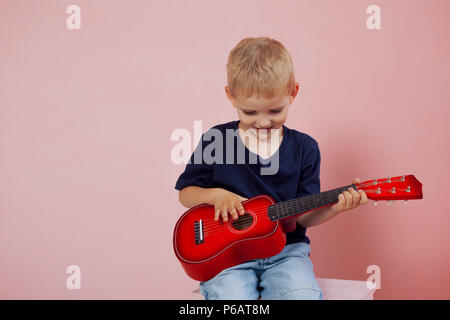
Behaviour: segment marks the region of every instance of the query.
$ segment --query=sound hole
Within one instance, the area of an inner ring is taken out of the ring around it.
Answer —
[[[251,214],[245,213],[244,215],[240,216],[237,220],[233,220],[232,222],[232,226],[234,229],[241,230],[248,228],[253,222],[253,217]]]

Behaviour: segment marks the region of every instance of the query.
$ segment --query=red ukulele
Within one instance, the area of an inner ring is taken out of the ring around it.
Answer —
[[[422,199],[422,185],[412,174],[384,179],[369,180],[358,184],[354,184],[331,190],[277,203],[269,195],[259,195],[242,202],[245,214],[234,220],[230,219],[226,224],[223,220],[214,221],[214,206],[205,204],[196,206],[185,212],[179,219],[174,227],[173,245],[175,254],[181,263],[186,273],[192,278],[199,281],[207,281],[223,270],[249,260],[273,256],[282,251],[285,246],[286,238],[278,220],[296,215],[300,215],[338,202],[338,195],[349,188],[360,189],[365,191],[369,199],[376,200],[403,200],[416,199]]]

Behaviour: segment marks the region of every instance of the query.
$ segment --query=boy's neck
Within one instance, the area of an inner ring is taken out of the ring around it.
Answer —
[[[265,159],[267,159],[273,155],[277,151],[281,145],[283,138],[283,134],[284,128],[281,126],[281,130],[277,130],[280,135],[278,139],[271,140],[273,137],[271,136],[266,139],[261,139],[257,137],[256,145],[249,145],[246,138],[241,134],[245,134],[246,130],[241,126],[241,121],[238,124],[238,129],[243,129],[239,133],[241,140],[248,149],[254,153]],[[275,143],[276,145],[272,144]]]

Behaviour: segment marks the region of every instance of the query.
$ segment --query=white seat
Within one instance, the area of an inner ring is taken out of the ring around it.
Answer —
[[[320,278],[316,278],[318,284],[322,291],[324,301],[325,300],[372,300],[375,298],[373,296],[376,289],[372,289],[368,288],[366,281],[354,280],[336,279]],[[201,295],[198,288],[193,291],[193,300],[199,300],[203,299],[203,295]]]
[[[354,280],[338,279],[316,278],[318,284],[322,291],[324,301],[325,300],[372,300],[375,298],[373,296],[376,288],[372,289],[367,287],[367,281]]]

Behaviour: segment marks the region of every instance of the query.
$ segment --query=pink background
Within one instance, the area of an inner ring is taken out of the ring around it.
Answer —
[[[268,36],[280,40],[291,53],[300,90],[291,108],[286,126],[311,134],[319,143],[322,155],[321,178],[323,191],[350,183],[353,176],[365,180],[412,173],[423,183],[424,199],[388,206],[384,202],[375,207],[372,202],[307,231],[312,243],[312,257],[317,277],[367,280],[367,266],[378,265],[381,269],[381,288],[374,296],[379,299],[450,299],[449,205],[447,200],[449,175],[450,29],[450,2],[446,0],[347,1],[100,1],[80,0],[28,1],[8,0],[0,6],[0,299],[189,299],[197,283],[186,276],[172,252],[172,233],[175,222],[186,209],[179,203],[175,183],[184,166],[171,163],[171,150],[177,144],[169,139],[174,129],[185,128],[192,133],[194,120],[203,120],[203,131],[216,124],[237,119],[237,114],[225,95],[227,57],[229,52],[243,37]],[[66,268],[73,264],[81,267],[81,290],[66,289]],[[81,30],[68,30],[66,8],[73,3],[81,7]],[[373,3],[381,7],[381,30],[368,30],[366,8]]]

